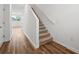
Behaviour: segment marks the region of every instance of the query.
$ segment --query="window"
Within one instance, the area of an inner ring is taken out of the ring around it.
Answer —
[[[21,17],[19,16],[12,16],[12,18],[11,16],[12,20],[16,21],[20,21],[21,19]]]

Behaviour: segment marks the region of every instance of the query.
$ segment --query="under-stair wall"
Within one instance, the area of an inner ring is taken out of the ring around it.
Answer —
[[[37,17],[33,11],[30,5],[26,5],[25,8],[24,18],[25,19],[21,20],[23,31],[25,33],[26,37],[28,37],[29,40],[34,47],[35,48],[39,48],[39,21]]]

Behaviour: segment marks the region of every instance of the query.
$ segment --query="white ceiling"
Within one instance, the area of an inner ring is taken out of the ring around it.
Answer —
[[[15,13],[20,13],[24,12],[25,4],[12,4],[11,7],[11,11]]]

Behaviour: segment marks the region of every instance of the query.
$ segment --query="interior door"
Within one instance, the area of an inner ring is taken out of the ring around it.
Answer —
[[[2,43],[4,39],[3,38],[3,6],[4,5],[0,4],[0,43]]]

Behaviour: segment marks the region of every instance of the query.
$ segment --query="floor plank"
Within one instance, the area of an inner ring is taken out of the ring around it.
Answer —
[[[59,44],[55,42],[53,42],[53,41],[39,47],[38,49],[34,50],[30,44],[27,38],[21,30],[20,28],[14,28],[12,31],[12,39],[8,42],[3,43],[2,47],[0,49],[0,53],[3,54],[70,54],[74,53],[74,54],[76,53],[72,51]]]

